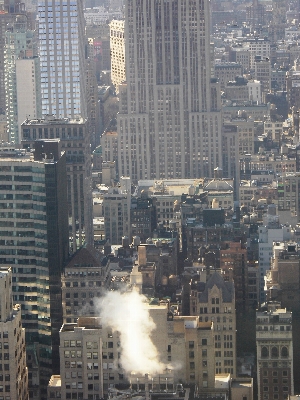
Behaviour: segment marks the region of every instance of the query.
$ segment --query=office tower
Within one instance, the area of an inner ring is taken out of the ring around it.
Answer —
[[[239,174],[240,170],[239,165],[239,144],[241,143],[239,139],[238,126],[235,124],[227,123],[227,120],[223,125],[222,139],[222,143],[223,169],[223,175],[229,178],[233,179],[236,198],[238,199],[239,192],[238,190],[240,183]]]
[[[134,196],[131,200],[131,213],[130,211],[131,232],[132,236],[138,236],[142,243],[146,243],[146,239],[151,238],[153,232],[156,227],[156,208],[154,199],[148,197],[147,193],[142,193],[140,197]]]
[[[178,242],[177,238],[162,238],[164,237],[153,238],[149,237],[146,244],[140,244],[138,247],[138,262],[139,268],[153,263],[155,264],[155,285],[160,285],[167,277],[167,279],[171,276],[176,276],[178,271]]]
[[[266,271],[265,290],[266,296],[266,300],[271,302],[280,302],[283,307],[287,307],[289,310],[297,312],[299,308],[300,294],[300,276],[299,255],[300,253],[298,244],[290,241],[280,242],[273,242],[273,254],[270,269]]]
[[[234,283],[230,281],[226,283],[220,273],[215,272],[206,280],[206,272],[202,271],[200,278],[200,284],[196,287],[191,289],[191,294],[190,298],[191,304],[190,309],[192,315],[200,315],[199,320],[205,322],[213,321],[213,327],[215,335],[215,374],[226,373],[230,373],[234,378],[236,375],[236,322],[235,299],[235,294]]]
[[[221,123],[219,87],[215,80],[211,82],[210,30],[209,2],[204,0],[195,1],[189,0],[175,0],[147,2],[139,0],[128,0],[125,6],[125,55],[126,83],[119,86],[120,107],[118,117],[118,158],[120,175],[129,176],[135,181],[144,179],[212,177],[214,168],[221,165]]]
[[[25,330],[22,326],[21,321],[21,309],[20,305],[13,305],[12,300],[12,271],[11,267],[6,267],[2,266],[0,269],[0,334],[2,339],[0,352],[2,363],[0,377],[2,377],[0,384],[0,398],[5,399],[9,399],[28,400],[28,371],[26,365],[25,334]]]
[[[300,220],[300,176],[299,172],[295,172],[297,173],[292,173],[288,174],[284,177],[279,177],[278,188],[278,213],[284,215],[284,211],[291,215],[293,218],[297,218],[298,223]]]
[[[102,135],[100,139],[100,146],[101,144],[103,162],[117,162],[118,146],[118,136],[117,132],[109,127]]]
[[[258,301],[262,304],[265,300],[265,277],[266,273],[270,267],[272,262],[272,257],[275,257],[275,252],[273,255],[273,242],[279,242],[287,240],[291,240],[291,230],[289,226],[282,226],[278,224],[274,226],[270,224],[266,226],[260,226],[258,231],[259,235],[259,269],[260,273],[259,282],[259,296]]]
[[[49,383],[48,392],[61,391],[61,399],[73,398],[82,399],[99,399],[114,385],[124,387],[131,381],[133,389],[137,389],[136,384],[137,380],[133,380],[131,376],[134,372],[123,369],[119,355],[124,351],[122,347],[122,334],[101,323],[101,318],[85,317],[80,317],[76,323],[62,325],[60,335],[60,347],[61,371],[60,376],[52,376]],[[199,322],[199,317],[173,317],[166,303],[145,303],[144,308],[149,310],[149,314],[157,327],[151,335],[151,339],[158,351],[159,359],[171,368],[173,362],[177,367],[175,371],[169,369],[169,373],[176,379],[176,383],[181,382],[196,385],[202,393],[214,390],[215,381],[214,366],[214,334],[212,322]],[[155,390],[153,383],[158,380],[158,374],[152,373],[149,377],[149,389]],[[161,378],[161,384],[157,387],[160,391],[166,385],[166,378]],[[169,392],[173,390],[168,386]]]
[[[119,85],[126,80],[125,69],[125,51],[124,28],[124,20],[112,20],[110,23],[110,37],[111,59],[111,80],[115,88],[117,94],[119,91]]]
[[[109,242],[110,244],[119,245],[122,243],[122,237],[124,236],[131,237],[130,216],[130,210],[131,198],[130,193],[125,193],[121,191],[117,188],[110,188],[108,193],[103,195],[103,209],[104,217],[105,233],[105,237]]]
[[[262,57],[258,56],[256,57],[255,58],[254,65],[255,73],[254,71],[254,76],[257,81],[261,82],[262,94],[263,100],[265,103],[266,94],[270,92],[271,86],[271,66],[270,59],[268,58],[263,59]]]
[[[20,135],[21,123],[29,116],[32,118],[40,117],[41,110],[40,105],[40,85],[39,62],[37,55],[37,45],[34,31],[28,29],[27,16],[17,16],[15,22],[8,27],[5,36],[4,74],[5,82],[6,108],[8,136],[8,141],[16,144],[20,143]]]
[[[286,16],[287,8],[287,4],[288,4],[286,0],[272,0],[272,18],[269,29],[269,34],[271,38],[271,40],[275,43],[279,40],[283,40],[285,37],[285,29],[287,26],[287,20]]]
[[[279,399],[288,399],[290,395],[294,395],[293,358],[292,318],[292,313],[280,308],[280,303],[277,303],[277,308],[275,307],[276,303],[272,303],[272,307],[265,311],[256,312],[256,337],[257,359],[258,400]]]
[[[122,243],[122,237],[125,236],[129,238],[131,237],[130,215],[131,197],[131,179],[124,177],[120,177],[121,184],[121,188],[109,188],[108,193],[103,195],[103,211],[105,227],[105,237],[109,242],[111,244],[117,245]]]
[[[64,263],[68,255],[68,240],[66,160],[65,154],[61,155],[59,141],[37,141],[34,158],[26,155],[0,159],[0,200],[0,224],[1,228],[0,245],[1,249],[0,264],[13,265],[13,284],[12,288],[14,301],[21,305],[23,326],[26,330],[26,345],[37,343],[40,378],[41,399],[45,399],[45,389],[51,374],[59,369],[59,356],[58,352],[59,340],[59,330],[62,323],[61,274]]]
[[[25,14],[25,9],[24,4],[19,0],[5,0],[0,3],[0,114],[4,114],[6,109],[4,75],[4,57],[5,37],[5,33],[8,25],[14,22],[17,15]]]
[[[60,348],[60,355],[64,363],[61,363],[61,376],[62,380],[61,395],[61,399],[68,399],[72,393],[73,398],[84,399],[95,399],[99,400],[103,397],[103,374],[102,351],[103,344],[102,339],[98,334],[103,330],[99,319],[93,319],[83,318],[83,324],[65,324],[61,327],[60,336],[61,345]],[[76,379],[73,378],[76,373]],[[73,396],[76,393],[78,397]],[[84,324],[85,321],[90,323]],[[76,358],[73,357],[74,353]]]
[[[247,255],[247,250],[242,246],[241,242],[228,242],[225,249],[220,251],[220,267],[223,274],[224,279],[228,281],[231,279],[234,279],[236,306],[237,312],[244,313],[248,310],[248,278]]]
[[[3,113],[3,115],[0,115],[0,141],[2,142],[6,142],[7,144],[8,140],[7,123],[6,117]]]
[[[252,33],[253,32],[259,29],[265,24],[266,16],[266,7],[257,0],[253,0],[252,4],[251,5],[246,7],[246,19],[249,24]]]
[[[22,142],[24,147],[33,147],[36,139],[60,138],[62,147],[66,151],[68,210],[70,237],[71,241],[70,245],[74,251],[85,242],[93,244],[92,215],[91,178],[91,163],[90,144],[88,128],[86,120],[81,118],[73,119],[57,119],[52,116],[46,116],[45,119],[38,120],[30,119],[26,120],[22,125]]]
[[[90,44],[88,47],[89,50],[89,54],[85,64],[86,66],[86,84],[87,106],[87,110],[88,128],[92,149],[95,149],[96,145],[98,145],[100,140],[100,110],[98,100],[98,89],[96,75],[96,64],[93,53],[93,48]]]
[[[63,322],[66,323],[76,322],[79,316],[93,316],[97,315],[96,305],[93,299],[101,297],[101,288],[107,287],[109,280],[109,269],[108,265],[102,265],[103,255],[92,247],[81,247],[71,258],[65,267],[62,279],[62,295],[63,317]]]
[[[76,0],[64,0],[59,2],[54,0],[41,0],[38,5],[38,21],[39,49],[41,72],[42,115],[53,115],[59,118],[73,118],[77,116],[81,116],[85,118],[87,113],[86,106],[85,58],[84,49],[84,19],[82,5],[82,1]]]

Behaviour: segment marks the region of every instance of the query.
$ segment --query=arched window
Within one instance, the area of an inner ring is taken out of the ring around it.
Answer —
[[[283,348],[282,346],[281,353],[281,357],[288,357],[289,353],[288,355],[288,348],[284,346]]]
[[[265,346],[261,348],[261,357],[264,357],[265,358],[269,356],[269,352],[267,346],[266,348]]]
[[[278,348],[276,347],[272,347],[271,353],[271,357],[274,358],[278,358]]]

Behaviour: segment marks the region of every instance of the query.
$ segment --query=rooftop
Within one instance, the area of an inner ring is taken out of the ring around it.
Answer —
[[[64,118],[56,118],[53,116],[47,116],[43,119],[28,119],[28,118],[21,124],[22,126],[39,125],[47,125],[51,124],[55,125],[60,124],[84,124],[86,123],[86,119],[79,117],[74,119]]]
[[[61,376],[59,375],[52,375],[51,377],[48,385],[52,388],[56,388],[61,387]]]
[[[241,378],[237,379],[233,379],[231,383],[231,387],[234,388],[239,388],[252,387],[253,385],[253,383],[252,378]]]

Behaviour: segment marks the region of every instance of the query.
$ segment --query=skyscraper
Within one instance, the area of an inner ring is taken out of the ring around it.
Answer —
[[[267,305],[268,309],[256,313],[256,338],[257,360],[257,373],[258,395],[258,400],[277,399],[287,399],[294,394],[293,354],[292,313],[280,307],[280,303],[273,302]]]
[[[120,92],[119,91],[119,84],[126,80],[125,71],[125,55],[124,26],[124,20],[112,20],[110,23],[110,37],[111,59],[111,80],[116,89],[116,93]]]
[[[62,269],[68,254],[67,178],[66,169],[66,155],[61,153],[59,141],[55,140],[45,140],[35,142],[35,149],[34,158],[16,153],[16,157],[2,157],[0,161],[0,226],[4,227],[0,234],[0,264],[13,266],[12,288],[14,301],[21,305],[21,316],[24,328],[26,328],[26,345],[38,343],[38,359],[40,370],[40,387],[41,391],[40,400],[45,398],[45,389],[52,372],[57,373],[59,368],[59,338],[58,333],[62,323],[61,280]]]
[[[5,37],[6,39],[5,33],[7,28],[7,24],[12,23],[15,21],[16,16],[21,14],[25,14],[25,7],[24,3],[19,0],[2,0],[0,3],[0,114],[4,113],[6,108],[5,92],[4,75],[4,55]]]
[[[92,215],[91,173],[90,138],[86,119],[78,118],[73,120],[64,118],[58,120],[52,116],[46,116],[45,119],[37,120],[27,120],[21,125],[22,133],[22,143],[24,148],[34,148],[37,139],[60,138],[62,150],[66,151],[67,175],[67,191],[69,222],[70,244],[74,251],[85,242],[89,244],[93,244]]]
[[[41,0],[38,5],[39,38],[40,54],[41,78],[42,110],[42,115],[52,114],[57,117],[61,118],[73,118],[79,116],[86,117],[85,78],[84,65],[85,61],[84,50],[84,22],[82,6],[82,1],[76,0],[65,0],[61,1],[53,0]]]
[[[29,29],[26,15],[16,16],[15,22],[8,27],[5,33],[4,75],[5,79],[6,109],[9,142],[20,143],[20,132],[21,124],[29,115],[33,118],[40,117],[40,96],[39,61],[37,57],[37,47],[36,43],[35,32]]]
[[[4,365],[0,375],[3,379],[0,383],[0,390],[2,399],[11,399],[28,400],[28,371],[26,365],[25,336],[25,330],[22,326],[21,321],[21,309],[20,305],[12,305],[12,271],[11,267],[1,267],[0,269],[0,309],[1,313],[0,318],[0,333],[2,340],[0,352],[1,359]]]
[[[119,175],[129,176],[135,181],[139,179],[182,178],[205,176],[213,176],[213,169],[221,165],[221,130],[220,97],[217,82],[211,80],[209,1],[205,0],[173,0],[159,1],[127,0],[125,8],[125,35],[126,83],[120,85],[120,108],[118,119],[119,146],[118,151]]]

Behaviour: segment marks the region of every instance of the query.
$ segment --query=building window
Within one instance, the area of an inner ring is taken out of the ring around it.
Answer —
[[[288,355],[288,351],[287,347],[283,346],[285,347],[282,347],[281,352],[281,357],[288,357],[289,353]]]
[[[274,358],[278,358],[278,348],[274,346],[273,346],[271,350],[271,357]]]
[[[264,347],[261,348],[261,357],[264,358],[268,357],[269,355],[268,348],[264,346]]]

